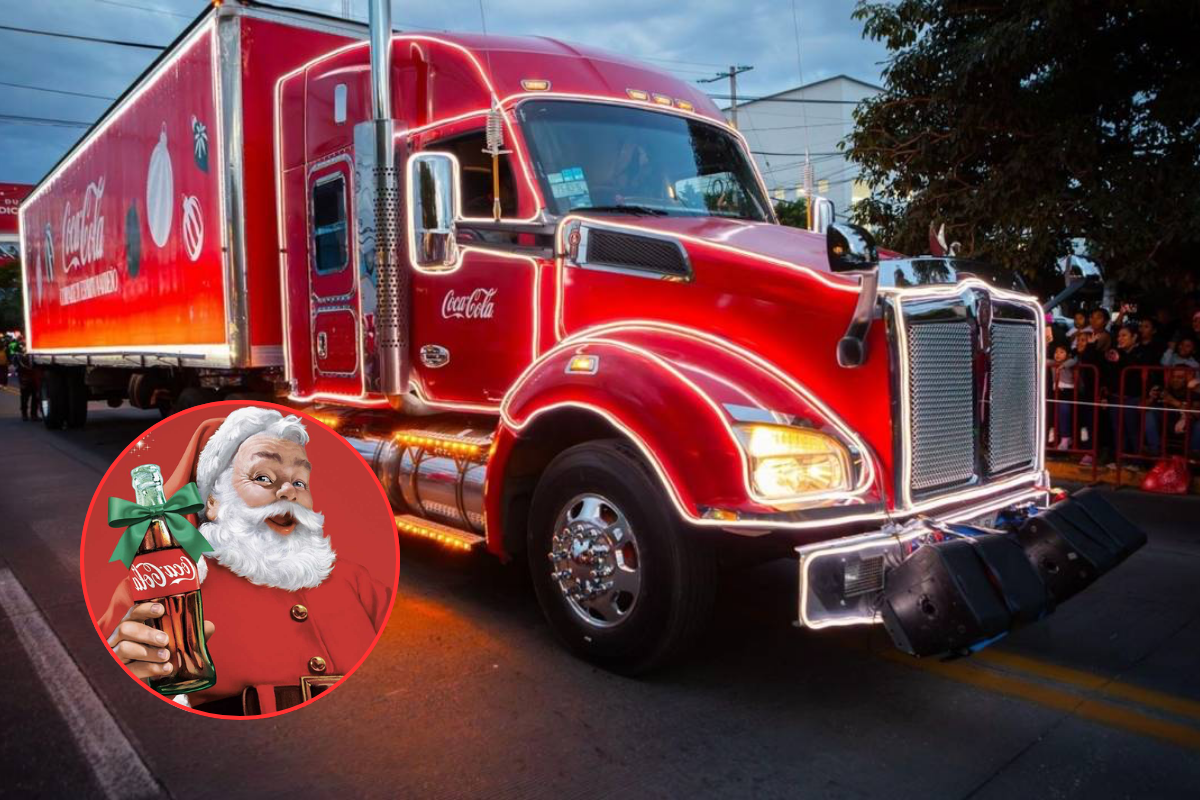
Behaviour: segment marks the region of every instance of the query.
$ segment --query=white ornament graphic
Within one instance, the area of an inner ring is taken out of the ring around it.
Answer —
[[[182,229],[183,242],[188,256],[191,261],[197,261],[201,253],[204,236],[204,230],[201,207],[198,198],[193,195],[184,195],[182,205],[183,210]]]
[[[174,198],[172,169],[168,147],[166,127],[164,122],[159,140],[152,153],[149,165],[146,188],[146,206],[147,220],[154,243],[160,248],[165,245],[169,237],[173,215]]]

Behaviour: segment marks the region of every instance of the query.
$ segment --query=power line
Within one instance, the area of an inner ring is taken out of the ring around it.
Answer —
[[[699,62],[695,62],[679,60],[640,56],[632,56],[640,60],[695,66],[717,68],[723,67],[724,65],[715,63]]]
[[[837,157],[845,154],[838,152],[810,153],[804,152],[785,152],[763,151],[751,150],[751,153],[757,155],[783,157],[798,157],[811,155],[813,157]]]
[[[747,103],[760,101],[774,103],[828,104],[839,105],[857,105],[866,100],[839,100],[792,98],[778,98],[770,96],[752,97],[739,96],[737,99],[739,103]],[[730,95],[714,94],[709,94],[709,98],[729,100],[733,99]]]
[[[3,81],[0,81],[0,86],[6,86],[21,89],[66,95],[110,101],[114,101],[117,98],[94,94],[41,87]]]
[[[4,114],[0,114],[0,122],[8,122],[14,124],[42,125],[59,127],[82,128],[84,129],[92,127],[92,123],[79,121],[50,118]]]
[[[120,2],[116,2],[116,0],[96,0],[96,2],[118,7],[156,13],[191,20],[195,16],[160,9]]]
[[[0,30],[50,37],[135,48],[147,49],[159,51],[166,49],[164,46],[128,41],[101,38],[45,31],[4,25],[0,25]]]
[[[753,130],[756,131],[769,131],[796,130],[804,128],[843,127],[847,124],[843,121],[838,122],[812,123],[798,125],[769,127],[761,127],[749,126],[744,129],[747,131]]]

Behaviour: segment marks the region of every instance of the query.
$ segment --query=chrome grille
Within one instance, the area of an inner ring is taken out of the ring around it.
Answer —
[[[911,414],[911,471],[910,486],[913,491],[953,486],[969,481],[975,474],[975,448],[972,367],[973,346],[970,327],[966,320],[946,322],[907,323],[909,346],[909,391]]]
[[[1037,362],[1036,328],[1032,325],[1017,323],[996,323],[991,326],[991,349],[986,457],[986,464],[989,475],[1004,472],[1030,463],[1035,459],[1037,436],[1035,430],[1037,394],[1036,372],[1030,367]]]

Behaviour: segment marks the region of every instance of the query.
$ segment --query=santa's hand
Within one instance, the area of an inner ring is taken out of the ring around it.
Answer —
[[[169,640],[167,634],[144,623],[143,620],[157,618],[163,615],[165,609],[161,603],[142,603],[132,607],[108,640],[114,652],[140,680],[169,675],[174,666],[170,663],[172,652],[165,646]],[[206,638],[211,637],[215,629],[214,624],[206,620],[204,626]]]

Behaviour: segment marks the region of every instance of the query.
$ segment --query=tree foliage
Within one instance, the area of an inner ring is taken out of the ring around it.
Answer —
[[[777,200],[774,206],[778,219],[781,224],[802,229],[807,228],[807,202],[805,198],[801,197],[793,201],[783,200]]]
[[[1171,283],[1193,268],[1200,239],[1200,4],[1192,0],[995,0],[986,3],[949,0],[899,0],[889,3],[860,0],[853,15],[864,23],[864,35],[886,43],[885,91],[856,108],[856,129],[844,144],[875,196],[856,205],[856,220],[876,227],[886,245],[911,253],[928,252],[929,225],[945,223],[947,241],[961,241],[965,254],[1015,267],[1030,277],[1049,277],[1056,258],[1070,252],[1073,238],[1085,240],[1088,253],[1116,277]]]
[[[20,263],[0,267],[0,332],[9,330],[22,329],[24,326],[23,313]]]

